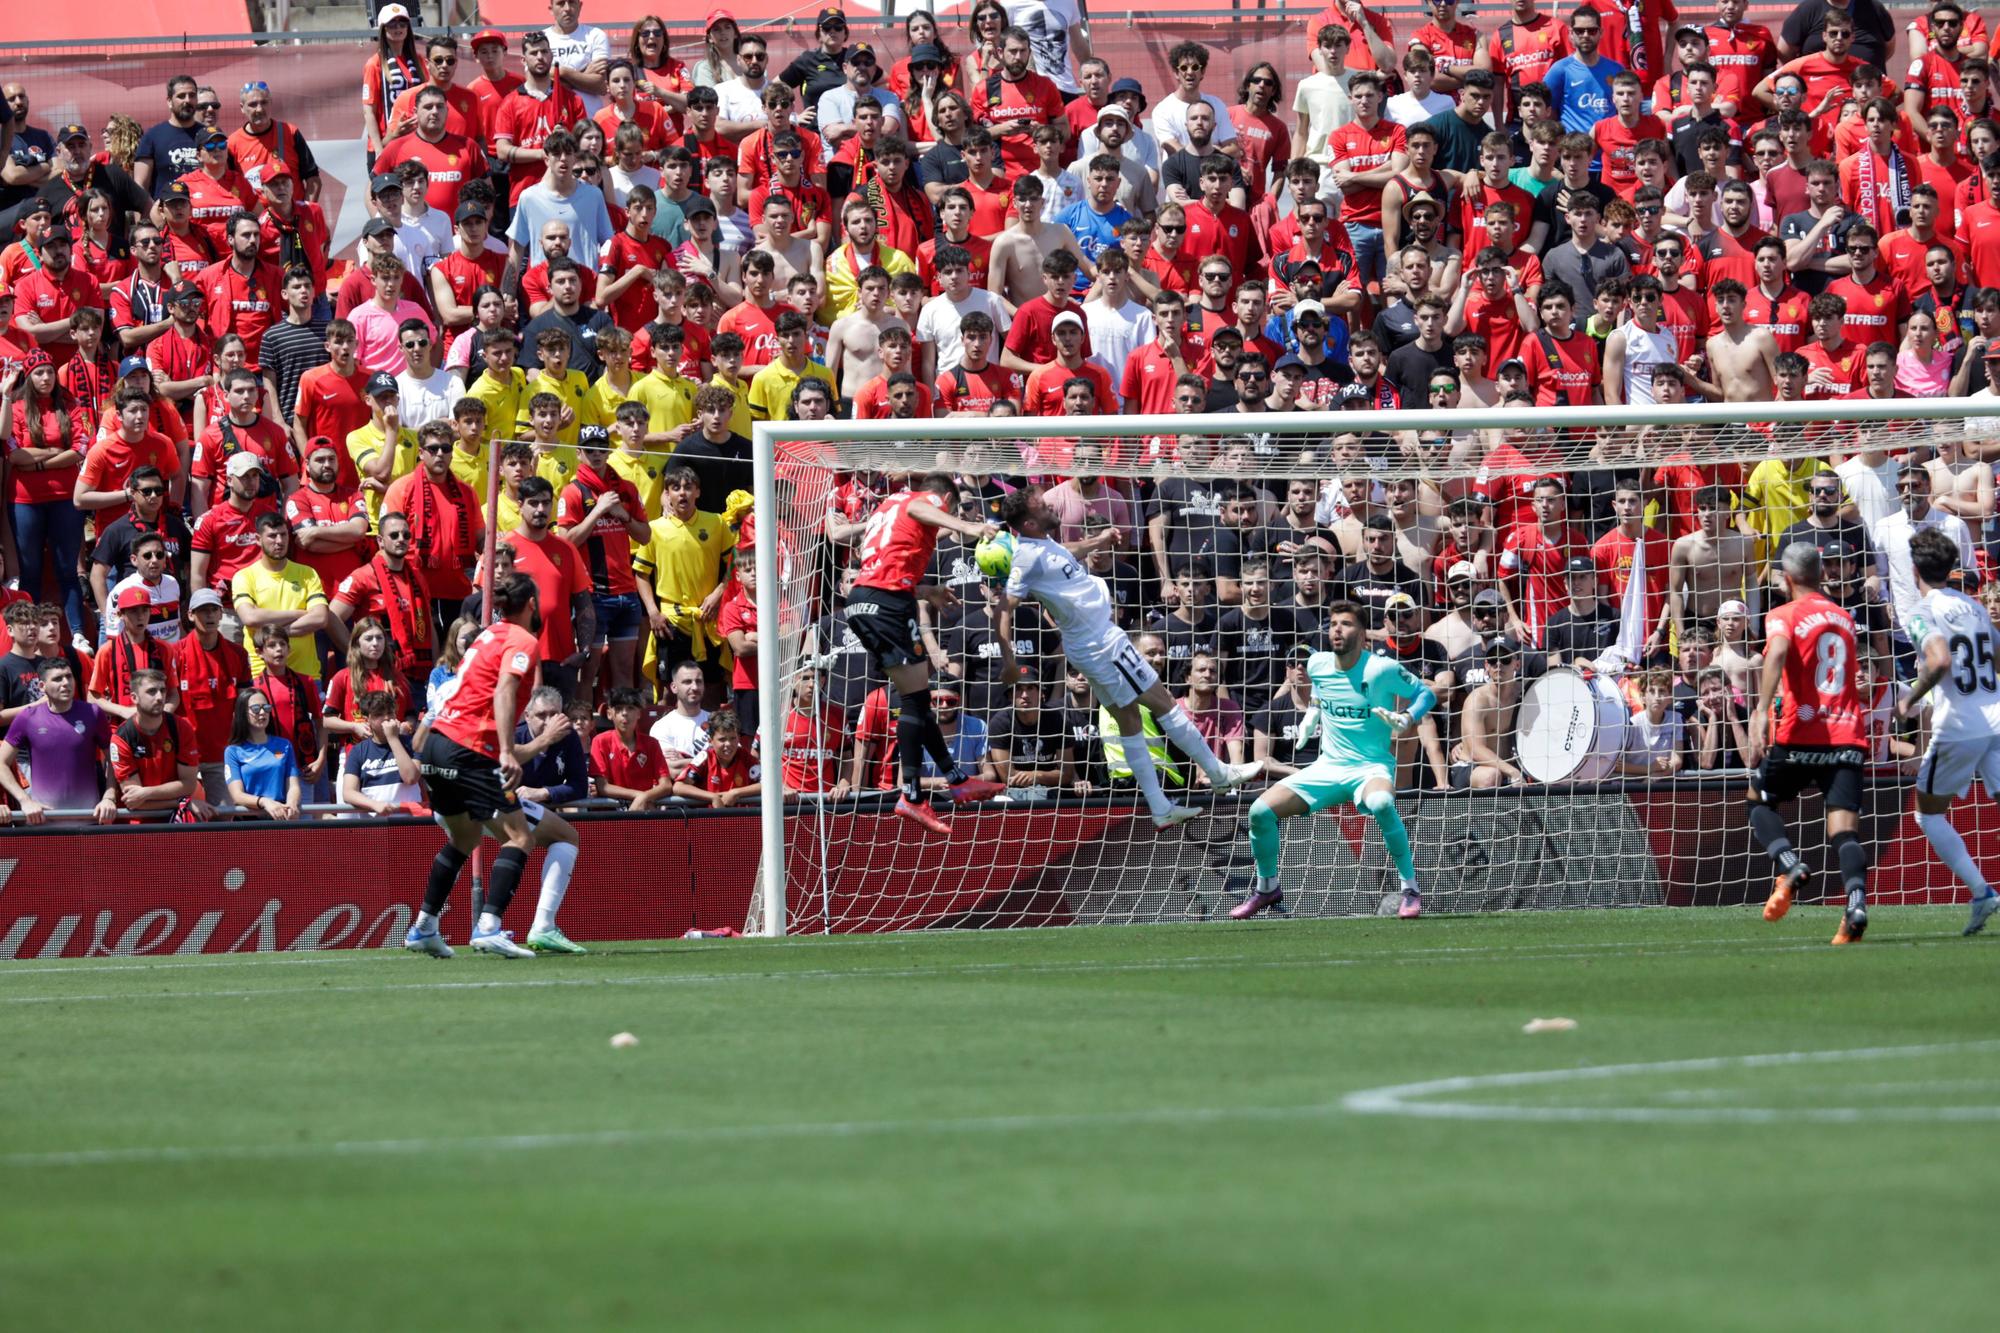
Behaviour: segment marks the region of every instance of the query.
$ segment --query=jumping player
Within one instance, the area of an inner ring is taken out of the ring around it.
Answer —
[[[1821,555],[1811,543],[1793,542],[1782,551],[1780,576],[1790,599],[1770,612],[1758,704],[1752,716],[1747,761],[1752,769],[1748,823],[1779,873],[1763,914],[1767,921],[1778,921],[1789,911],[1794,894],[1811,876],[1790,840],[1779,808],[1810,786],[1823,793],[1829,845],[1835,855],[1848,899],[1833,945],[1859,941],[1866,929],[1867,854],[1857,834],[1866,748],[1857,673],[1856,637],[1851,615],[1821,593]]]
[[[1248,826],[1258,876],[1253,892],[1230,912],[1233,919],[1246,919],[1283,902],[1278,872],[1282,820],[1349,802],[1375,819],[1401,880],[1400,918],[1418,917],[1423,909],[1409,838],[1394,800],[1395,739],[1422,720],[1437,702],[1435,693],[1395,659],[1366,650],[1365,621],[1357,603],[1336,600],[1324,611],[1331,652],[1315,652],[1306,663],[1314,703],[1302,718],[1301,746],[1316,732],[1320,737],[1319,757],[1308,767],[1281,780],[1253,803]],[[1406,709],[1396,707],[1401,699],[1413,700]]]
[[[1119,724],[1119,743],[1158,829],[1163,830],[1196,817],[1198,809],[1176,804],[1165,797],[1141,721],[1140,705],[1150,711],[1165,736],[1202,767],[1216,793],[1226,792],[1251,780],[1263,770],[1260,763],[1226,764],[1217,758],[1181,704],[1176,701],[1115,622],[1115,608],[1105,580],[1084,570],[1082,561],[1049,537],[1060,528],[1060,520],[1036,486],[1009,493],[1000,504],[1001,522],[1017,536],[1010,568],[995,619],[995,635],[1001,644],[1003,680],[1010,684],[1018,677],[1013,630],[1014,609],[1029,597],[1039,603],[1060,632],[1065,657],[1087,677],[1097,698]]]
[[[2000,907],[2000,894],[1990,885],[1947,815],[1952,802],[1967,791],[1976,773],[1992,796],[2000,793],[2000,637],[1981,602],[1947,585],[1960,556],[1953,538],[1935,528],[1921,530],[1910,541],[1910,554],[1921,597],[1907,621],[1909,636],[1924,659],[1913,684],[1896,708],[1899,717],[1913,717],[1920,700],[1936,687],[1930,744],[1917,772],[1918,823],[1944,864],[1972,891],[1971,915],[1963,935],[1978,934]]]
[[[931,810],[922,785],[922,758],[927,751],[948,780],[948,794],[953,801],[983,801],[1004,792],[1004,785],[968,775],[956,761],[938,725],[930,699],[930,662],[918,639],[917,602],[920,598],[944,607],[956,600],[947,588],[923,585],[941,530],[978,540],[996,533],[994,525],[960,519],[953,511],[959,496],[958,484],[947,474],[935,473],[916,479],[905,477],[903,487],[879,506],[866,525],[862,538],[860,571],[846,607],[847,623],[900,696],[897,742],[901,789],[895,812],[937,833],[949,833],[948,826]]]
[[[541,621],[534,582],[525,575],[511,574],[495,580],[492,609],[498,616],[468,648],[456,676],[439,688],[433,723],[419,753],[435,812],[449,839],[431,867],[422,907],[405,940],[405,949],[442,958],[453,955],[439,933],[438,920],[461,870],[486,831],[504,844],[495,857],[482,911],[470,937],[473,950],[508,958],[530,958],[535,952],[516,943],[500,922],[516,891],[537,834],[514,791],[523,769],[514,751],[517,719],[538,671]],[[541,822],[561,825],[543,836],[553,841],[567,830],[567,820],[545,811]]]

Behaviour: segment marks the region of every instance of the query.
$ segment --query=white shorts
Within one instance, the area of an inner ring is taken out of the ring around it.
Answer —
[[[1968,791],[1975,775],[1979,777],[1990,794],[2000,799],[2000,736],[1951,740],[1933,737],[1916,773],[1919,794],[1947,796],[1956,799]]]
[[[1101,705],[1117,708],[1133,703],[1159,682],[1159,677],[1122,632],[1115,631],[1092,644],[1064,643],[1065,656],[1089,679],[1094,694]]]

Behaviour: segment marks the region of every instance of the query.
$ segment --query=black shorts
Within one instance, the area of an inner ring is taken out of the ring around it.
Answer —
[[[1752,784],[1768,803],[1779,804],[1791,801],[1808,788],[1821,791],[1826,808],[1858,812],[1861,806],[1865,752],[1858,747],[1793,747],[1773,746],[1753,773]]]
[[[481,822],[522,809],[516,794],[505,789],[497,763],[435,732],[427,737],[419,759],[433,811],[444,816],[467,815]]]
[[[876,664],[886,670],[927,660],[919,636],[915,598],[912,594],[871,588],[855,588],[844,613],[848,624]]]

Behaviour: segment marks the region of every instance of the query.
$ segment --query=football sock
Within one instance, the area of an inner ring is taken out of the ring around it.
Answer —
[[[1152,816],[1156,819],[1162,818],[1172,809],[1172,802],[1165,796],[1151,752],[1143,735],[1121,736],[1117,737],[1128,766]]]
[[[470,857],[449,843],[437,853],[429,872],[419,923],[420,928],[424,923],[423,918],[429,918],[430,926],[435,927],[437,917],[448,901],[460,871]]]
[[[923,754],[926,745],[925,722],[930,715],[929,690],[925,689],[902,695],[896,730],[898,759],[903,795],[914,803],[923,800],[921,783]]]
[[[1362,799],[1361,805],[1377,822],[1386,847],[1404,886],[1415,887],[1415,875],[1412,851],[1408,833],[1398,810],[1392,793],[1377,790]]]
[[[1252,805],[1249,817],[1249,839],[1259,879],[1275,886],[1281,842],[1278,814],[1260,799]]]
[[[481,919],[482,933],[488,933],[483,929],[490,920],[492,929],[497,929],[499,922],[516,892],[526,864],[528,853],[509,845],[501,849],[495,856],[492,872],[489,878],[484,901],[485,909]]]
[[[1974,898],[1984,897],[1991,889],[1960,834],[1951,823],[1946,813],[1918,813],[1917,822],[1940,859],[1971,891]]]
[[[1864,908],[1867,872],[1867,852],[1857,835],[1850,831],[1833,835],[1829,842],[1836,854],[1843,884],[1847,892],[1849,909]]]
[[[1789,870],[1798,860],[1779,812],[1768,804],[1758,803],[1752,805],[1749,812],[1749,826],[1753,835],[1780,871]]]
[[[1183,706],[1178,704],[1156,719],[1162,733],[1183,753],[1197,762],[1213,783],[1224,776],[1222,764],[1202,736]]]
[[[538,931],[553,928],[577,860],[578,849],[575,845],[559,842],[550,845],[546,848],[539,895],[531,931]]]
[[[435,932],[438,928],[439,917],[429,912],[420,910],[416,917],[414,925],[419,934],[427,934]]]

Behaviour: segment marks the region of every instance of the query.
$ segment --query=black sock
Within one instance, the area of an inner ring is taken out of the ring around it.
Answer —
[[[902,700],[896,731],[897,749],[903,795],[915,803],[922,799],[921,777],[924,742],[924,718],[916,713],[911,696],[905,695]],[[924,713],[928,714],[928,691],[923,693],[925,706]]]
[[[1748,823],[1753,835],[1780,871],[1786,871],[1798,862],[1781,815],[1774,807],[1763,803],[1755,803],[1750,806]]]
[[[1849,909],[1864,908],[1868,865],[1867,852],[1857,835],[1850,831],[1833,835],[1830,841],[1839,865],[1843,886],[1847,892]]]
[[[434,916],[442,912],[452,892],[458,875],[470,857],[449,843],[437,853],[429,872],[422,910]]]
[[[503,915],[517,890],[528,859],[528,853],[512,846],[504,848],[497,853],[486,888],[483,910],[497,918]]]

